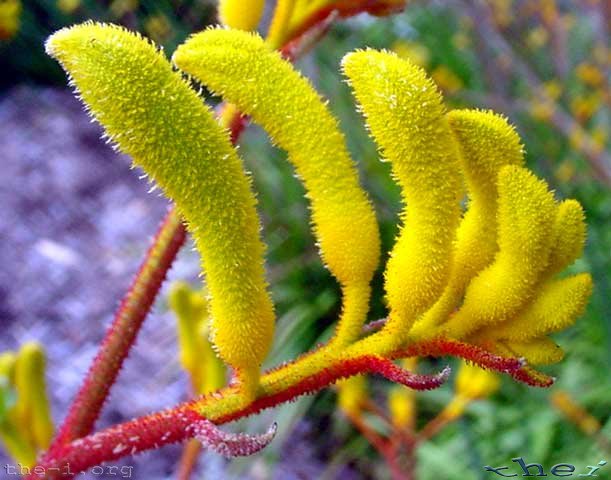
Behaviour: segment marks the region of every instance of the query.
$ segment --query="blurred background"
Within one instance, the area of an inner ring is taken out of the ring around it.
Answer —
[[[611,463],[609,414],[611,410],[611,162],[610,133],[611,4],[603,0],[452,0],[409,2],[404,12],[381,18],[364,15],[337,22],[319,44],[297,64],[329,101],[341,124],[365,186],[374,199],[386,252],[393,244],[400,209],[399,190],[390,178],[388,164],[380,162],[337,66],[349,50],[366,46],[390,49],[424,67],[444,91],[449,107],[487,107],[506,114],[522,136],[529,166],[555,189],[558,198],[577,198],[585,208],[589,227],[586,254],[569,271],[591,271],[597,287],[585,315],[570,329],[555,337],[566,353],[565,361],[544,370],[559,379],[549,390],[532,389],[504,377],[419,445],[415,453],[416,479],[472,480],[490,478],[483,465],[510,465],[513,456],[544,464],[572,463],[581,473],[604,458]],[[211,0],[44,0],[34,1],[0,0],[0,206],[0,351],[17,349],[27,339],[43,343],[48,355],[47,383],[55,422],[60,422],[168,204],[130,169],[130,161],[100,140],[100,126],[93,124],[71,92],[59,66],[44,54],[43,41],[54,30],[89,19],[118,23],[144,34],[163,46],[168,55],[191,33],[216,22],[216,3]],[[267,366],[291,359],[328,337],[339,310],[339,288],[321,264],[311,235],[304,193],[283,153],[272,146],[264,132],[251,125],[240,139],[240,152],[253,174],[268,247],[268,269],[278,317],[275,345]],[[297,479],[390,479],[388,467],[376,449],[337,408],[336,392],[329,390],[227,427],[236,431],[261,432],[273,421],[279,422],[279,435],[269,448],[254,457],[229,462],[212,454],[203,454],[193,478]],[[167,285],[143,329],[106,406],[100,428],[188,399],[190,382],[178,363],[174,316],[167,309]],[[119,463],[134,466],[133,478],[172,479],[182,448],[174,445]],[[427,428],[459,393],[452,380],[440,389],[415,395],[415,429]],[[189,243],[170,272],[170,280],[182,279],[198,286],[199,259]],[[373,378],[369,383],[369,401],[385,411],[389,385]],[[371,320],[385,317],[381,269],[376,277]],[[384,436],[386,428],[380,417],[370,412],[366,418],[369,428]],[[0,447],[0,466],[10,462]],[[90,474],[81,478],[117,478]],[[441,363],[423,361],[436,369]]]

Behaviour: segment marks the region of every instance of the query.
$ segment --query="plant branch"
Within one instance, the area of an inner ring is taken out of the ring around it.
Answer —
[[[91,432],[110,389],[115,380],[128,353],[134,342],[142,324],[151,307],[171,265],[178,251],[185,241],[185,228],[175,208],[171,208],[162,223],[153,241],[139,270],[122,302],[80,389],[49,451],[52,456],[63,444],[79,438]]]

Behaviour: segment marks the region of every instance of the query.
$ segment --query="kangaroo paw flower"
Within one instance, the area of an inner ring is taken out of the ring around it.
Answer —
[[[367,50],[354,52],[344,57],[342,66],[364,115],[370,131],[380,148],[382,154],[392,165],[394,177],[401,187],[406,207],[402,214],[404,224],[388,261],[385,276],[385,284],[390,314],[386,325],[379,335],[392,344],[401,343],[414,321],[431,306],[441,293],[448,280],[455,232],[460,216],[458,200],[461,189],[457,150],[445,115],[445,111],[439,91],[422,69],[388,52]]]
[[[211,299],[211,328],[213,341],[220,356],[235,369],[245,388],[245,398],[253,398],[258,380],[259,368],[271,345],[274,325],[274,312],[264,276],[263,261],[264,247],[259,236],[260,225],[255,208],[256,201],[241,161],[231,144],[227,132],[222,130],[207,107],[158,50],[148,41],[117,26],[88,23],[61,30],[50,37],[46,44],[47,52],[58,60],[69,74],[82,99],[113,141],[153,178],[175,202],[188,224],[204,262],[203,266]]]
[[[323,260],[342,286],[344,298],[344,306],[337,333],[339,343],[349,343],[357,338],[367,313],[370,293],[369,283],[378,264],[380,244],[377,223],[372,206],[360,184],[355,166],[348,154],[343,134],[339,131],[337,121],[307,80],[258,36],[238,31],[215,29],[209,29],[193,36],[174,53],[173,60],[178,67],[192,75],[213,91],[218,93],[264,127],[274,141],[288,152],[288,157],[305,186],[311,205],[313,226]]]

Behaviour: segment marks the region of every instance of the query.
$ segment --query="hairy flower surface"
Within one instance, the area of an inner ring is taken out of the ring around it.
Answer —
[[[157,49],[140,37],[117,27],[90,23],[57,32],[47,43],[47,51],[61,62],[87,105],[114,142],[151,176],[176,203],[201,251],[210,299],[212,339],[221,358],[236,370],[239,382],[195,402],[191,408],[213,422],[225,422],[322,388],[340,379],[371,372],[415,389],[435,388],[447,379],[448,369],[434,375],[415,375],[392,361],[419,355],[455,355],[508,374],[531,385],[548,386],[553,380],[525,366],[521,356],[533,364],[559,361],[563,352],[547,335],[570,326],[584,309],[593,288],[589,274],[558,277],[581,254],[585,238],[584,214],[578,201],[557,201],[546,183],[523,166],[523,148],[517,134],[505,118],[490,111],[465,110],[447,111],[438,88],[421,68],[386,51],[364,50],[348,54],[341,63],[370,131],[403,193],[402,226],[386,264],[385,285],[389,316],[381,329],[361,339],[369,305],[370,283],[379,260],[380,241],[373,207],[362,187],[335,118],[308,81],[271,48],[274,42],[241,30],[211,28],[191,37],[172,56],[176,66],[208,87],[264,127],[274,142],[286,150],[310,201],[313,228],[323,260],[342,287],[343,307],[334,339],[322,347],[259,377],[259,367],[271,344],[274,316],[264,277],[263,248],[251,185],[228,135],[213,118],[211,112]],[[184,330],[194,331],[193,314],[175,291],[174,302]],[[183,337],[184,361],[193,372],[197,346]],[[361,379],[343,385],[344,393],[361,389]],[[345,410],[356,410],[356,395],[346,395]],[[463,184],[467,192],[466,208],[462,208]],[[408,422],[409,412],[403,413],[401,423]]]

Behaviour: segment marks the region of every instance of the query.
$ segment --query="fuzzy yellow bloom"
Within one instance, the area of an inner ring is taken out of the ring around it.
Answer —
[[[352,341],[359,335],[361,326],[367,314],[370,291],[369,283],[378,264],[380,244],[377,223],[372,206],[360,185],[356,168],[347,151],[345,140],[328,108],[306,79],[276,53],[259,36],[239,31],[209,29],[192,37],[175,52],[173,59],[177,66],[199,80],[213,91],[218,93],[263,126],[277,144],[288,152],[288,157],[305,186],[311,205],[313,226],[323,260],[343,287],[344,306],[337,333],[337,342],[344,343]]]
[[[498,240],[499,250],[493,263],[480,273],[468,286],[462,307],[445,325],[445,333],[450,337],[460,339],[482,326],[507,320],[519,312],[522,306],[533,297],[540,276],[547,266],[551,241],[549,233],[553,227],[556,211],[553,195],[548,189],[546,184],[527,170],[517,166],[510,165],[502,168],[498,181],[499,198],[498,202]]]
[[[390,314],[387,324],[380,334],[390,343],[402,343],[413,322],[433,304],[447,283],[451,268],[452,249],[460,214],[458,201],[461,190],[457,150],[447,120],[439,91],[422,69],[392,53],[367,50],[354,52],[344,57],[342,66],[364,115],[371,133],[385,158],[391,162],[395,179],[400,184],[407,208],[402,212],[403,226],[394,246],[385,273],[385,283]]]
[[[104,126],[108,136],[158,183],[167,195],[174,200],[186,221],[204,261],[202,265],[211,297],[211,329],[213,341],[222,359],[236,369],[248,399],[255,394],[260,365],[268,352],[273,337],[274,313],[264,277],[263,260],[264,247],[259,236],[260,226],[255,208],[255,198],[241,161],[231,144],[227,132],[220,128],[212,113],[155,46],[139,36],[116,26],[90,23],[62,30],[50,37],[46,44],[47,52],[58,60],[69,74],[81,97],[97,120]]]
[[[219,0],[218,12],[219,19],[223,25],[233,28],[247,31],[256,29],[261,19],[264,10],[265,0]]]
[[[467,285],[480,271],[491,263],[498,249],[497,242],[497,180],[500,169],[505,165],[523,165],[523,147],[515,130],[505,118],[491,111],[469,110],[455,110],[447,114],[448,121],[459,146],[462,170],[467,186],[469,199],[468,208],[457,229],[452,270],[449,282],[440,298],[435,304],[415,325],[413,335],[422,336],[432,332],[431,328],[448,318],[450,314],[457,306]]]

